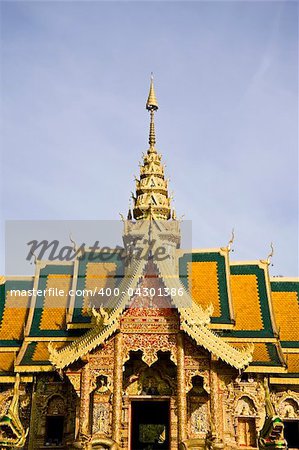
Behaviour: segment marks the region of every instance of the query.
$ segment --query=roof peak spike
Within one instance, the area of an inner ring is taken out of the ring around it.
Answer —
[[[155,112],[158,108],[158,104],[155,95],[152,76],[151,74],[150,89],[148,99],[146,104],[146,108],[150,114],[150,119],[149,142],[150,146],[145,154],[143,154],[143,164],[139,164],[140,170],[140,178],[136,180],[136,195],[132,194],[133,202],[133,217],[137,220],[153,220],[158,221],[171,219],[171,200],[168,193],[168,183],[165,179],[164,174],[164,166],[161,162],[161,155],[157,153],[155,146],[156,141],[155,137],[154,116]]]
[[[155,93],[153,79],[153,72],[151,72],[151,76],[150,87],[148,98],[146,104],[146,109],[149,111],[156,111],[158,108],[158,104]]]
[[[150,149],[148,150],[151,154],[151,152],[156,152],[155,147],[156,139],[155,134],[154,113],[158,108],[158,104],[155,93],[153,81],[153,73],[151,73],[150,89],[149,92],[148,98],[146,104],[146,108],[150,113],[150,122],[149,141]]]

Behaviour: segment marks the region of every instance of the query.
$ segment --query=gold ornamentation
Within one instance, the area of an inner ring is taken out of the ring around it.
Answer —
[[[299,416],[299,408],[298,403],[295,399],[291,398],[287,398],[280,404],[280,408],[279,410],[281,417],[289,419],[292,418],[298,418]]]
[[[211,437],[217,441],[221,438],[222,432],[221,428],[222,420],[219,402],[220,402],[219,393],[219,382],[218,378],[216,362],[211,360],[210,377],[210,414],[213,419],[211,422]]]
[[[105,326],[103,324],[95,326],[85,334],[70,344],[59,350],[56,349],[52,342],[49,343],[48,348],[50,354],[49,359],[56,368],[61,369],[71,364],[90,352],[97,347],[107,341],[109,337],[119,329],[119,319],[130,299],[129,295],[130,289],[134,290],[138,284],[140,278],[143,273],[146,263],[146,261],[135,261],[121,283],[119,289],[122,294],[117,306],[113,308],[109,316],[109,324]]]
[[[155,145],[156,143],[154,117],[154,112],[158,109],[158,105],[154,90],[153,79],[152,77],[148,99],[146,104],[146,108],[150,113],[150,117],[149,148],[147,152],[143,157],[143,165],[140,166],[140,179],[136,179],[136,196],[132,195],[134,203],[133,211],[133,215],[136,220],[152,219],[157,220],[169,220],[171,217],[171,209],[170,204],[171,200],[168,194],[168,183],[164,176],[164,168],[161,162],[161,155],[158,154]]]
[[[279,415],[284,418],[299,418],[299,393],[291,390],[287,390],[286,392],[282,392],[271,395],[271,400],[275,405]]]
[[[176,336],[173,334],[148,334],[144,335],[132,334],[124,334],[125,352],[124,350],[123,363],[124,363],[129,359],[130,355],[130,351],[142,350],[142,360],[149,366],[155,363],[158,359],[157,351],[161,350],[165,352],[170,351],[172,361],[177,365],[177,357]]]
[[[16,378],[13,391],[13,396],[8,406],[7,412],[1,411],[5,413],[0,417],[0,446],[4,447],[15,448],[23,447],[25,443],[29,429],[25,430],[21,422],[19,415],[19,397],[20,375],[16,373]]]
[[[122,341],[122,334],[118,333],[114,339],[115,347],[115,354],[114,375],[113,398],[113,404],[112,415],[113,413],[112,422],[112,437],[115,442],[120,443],[121,438],[122,408],[122,384],[123,372],[122,349],[123,348]]]
[[[203,370],[193,369],[187,369],[185,372],[186,394],[187,393],[193,388],[193,384],[192,381],[193,377],[198,376],[202,378],[203,380],[203,388],[205,392],[209,394],[210,392],[210,379],[209,370],[201,371]]]
[[[158,360],[150,367],[141,359],[142,351],[131,353],[130,358],[125,365],[123,385],[123,392],[127,395],[157,395],[168,396],[175,395],[177,386],[176,385],[176,377],[177,369],[174,363],[173,363],[161,352]]]
[[[228,243],[227,250],[230,251],[231,251],[231,248],[234,241],[235,237],[234,229],[232,229],[232,232],[231,237]]]
[[[100,307],[98,311],[95,307],[96,306],[92,306],[92,307],[88,309],[88,313],[92,318],[93,323],[97,326],[102,327],[109,325],[109,316],[108,314],[103,307]]]
[[[202,435],[205,437],[206,434],[209,430],[209,423],[208,406],[206,402],[202,403],[192,403],[190,414],[191,426],[191,432],[192,436],[197,435]]]
[[[89,436],[90,432],[89,420],[90,414],[90,375],[88,363],[82,368],[81,377],[81,383],[80,406],[80,436]]]
[[[184,337],[180,332],[177,336],[177,389],[178,413],[178,439],[179,443],[186,440],[187,436],[187,408],[186,393],[185,378],[184,355]]]
[[[111,421],[110,412],[110,405],[106,403],[97,403],[93,405],[93,421],[92,430],[93,434],[98,434],[108,436],[110,435],[110,425]]]
[[[102,394],[107,393],[111,388],[111,384],[112,386],[111,380],[107,373],[108,372],[104,369],[97,371],[92,371],[91,376],[90,388],[90,392],[95,392],[98,394]],[[112,372],[111,369],[110,372]]]
[[[267,258],[267,262],[269,266],[270,265],[272,257],[273,257],[274,253],[274,247],[272,242],[271,241],[270,246],[271,250]]]
[[[256,416],[257,412],[255,407],[254,402],[248,395],[243,395],[238,399],[236,408],[235,413],[238,417],[242,416],[249,417]]]
[[[271,400],[267,377],[264,378],[265,400],[266,418],[263,427],[260,431],[258,441],[258,446],[260,450],[266,449],[270,450],[283,449],[281,450],[287,449],[287,443],[284,438],[284,425],[280,417],[275,412],[273,404]]]
[[[72,384],[77,395],[80,396],[80,389],[81,377],[80,373],[73,373],[67,372],[66,374],[71,383]]]

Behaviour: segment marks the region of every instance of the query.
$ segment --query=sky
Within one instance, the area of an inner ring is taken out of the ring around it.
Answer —
[[[156,114],[157,149],[163,156],[177,214],[192,222],[192,248],[215,248],[227,245],[233,227],[235,231],[234,252],[230,254],[231,261],[266,259],[273,241],[274,251],[270,275],[298,276],[298,2],[154,1],[149,2],[59,1],[9,2],[1,1],[1,123],[2,131],[1,188],[2,192],[1,223],[2,257],[4,252],[4,224],[6,220],[119,220],[119,212],[126,214],[142,154],[148,147],[149,118],[145,106],[152,71],[160,110]],[[4,271],[4,257],[0,271]]]

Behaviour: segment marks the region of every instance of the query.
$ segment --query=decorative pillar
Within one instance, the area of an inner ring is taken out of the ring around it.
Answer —
[[[178,426],[177,405],[177,401],[178,400],[171,396],[170,401],[170,450],[177,450],[178,448],[178,432],[177,434]]]
[[[118,333],[115,338],[114,343],[115,348],[114,357],[114,372],[113,395],[112,434],[113,440],[120,444],[121,436],[122,410],[122,387],[123,369],[122,346],[122,334]]]
[[[80,405],[80,436],[85,435],[83,436],[89,435],[90,431],[89,421],[90,409],[90,378],[89,365],[88,363],[82,368],[81,375],[81,382]]]
[[[178,417],[178,438],[179,444],[187,438],[187,404],[186,393],[185,380],[184,347],[184,337],[182,333],[177,334],[177,395]]]
[[[29,427],[29,441],[28,448],[29,450],[33,450],[35,445],[36,441],[37,428],[35,424],[36,424],[37,409],[36,404],[36,385],[37,383],[36,376],[34,376],[34,381],[32,389],[31,406],[30,424]]]
[[[222,447],[221,443],[223,435],[222,424],[223,426],[222,415],[223,411],[222,410],[222,403],[219,398],[220,394],[219,389],[219,380],[217,370],[217,360],[212,354],[211,359],[210,382],[211,391],[210,394],[210,406],[211,424],[211,428],[212,440],[214,441],[218,449]]]
[[[130,411],[130,402],[128,396],[125,396],[123,400],[123,406],[122,425],[122,442],[123,448],[129,448],[129,427],[130,421],[129,423]]]

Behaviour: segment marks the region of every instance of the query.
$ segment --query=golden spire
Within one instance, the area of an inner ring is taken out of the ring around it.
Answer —
[[[143,155],[143,164],[140,164],[140,179],[136,178],[136,195],[133,195],[133,215],[136,220],[146,219],[167,220],[171,219],[171,199],[168,194],[168,183],[164,176],[164,167],[161,161],[161,155],[157,153],[155,146],[154,112],[158,109],[158,103],[155,94],[153,82],[153,76],[151,76],[150,90],[146,104],[146,108],[150,113],[150,126],[149,141],[150,147],[145,155]]]
[[[146,105],[146,109],[150,111],[153,110],[157,110],[158,108],[158,104],[155,93],[154,89],[153,78],[153,74],[152,72],[151,77],[150,89]]]
[[[149,93],[148,98],[146,104],[146,109],[151,112],[150,113],[150,128],[149,137],[150,151],[155,151],[155,145],[156,141],[155,136],[154,115],[154,111],[158,110],[158,104],[155,93],[153,81],[153,74],[151,74],[151,80]]]

